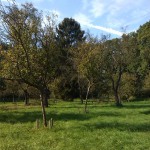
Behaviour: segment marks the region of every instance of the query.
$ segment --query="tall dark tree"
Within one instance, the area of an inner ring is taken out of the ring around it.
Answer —
[[[58,41],[62,44],[63,48],[69,48],[71,46],[75,46],[77,43],[85,40],[84,33],[86,33],[82,30],[81,29],[80,24],[78,22],[71,18],[64,18],[64,20],[58,25],[57,30],[57,35],[58,33],[57,37]]]
[[[77,47],[77,44],[85,40],[84,32],[85,31],[81,30],[80,24],[78,22],[71,18],[64,18],[64,19],[58,26],[56,32],[57,30],[57,41],[58,41],[61,48],[61,57],[60,59],[62,63],[61,68],[62,77],[62,81],[60,87],[62,87],[60,91],[61,94],[62,92],[62,98],[64,97],[68,99],[69,98],[73,99],[71,98],[78,96],[79,94],[77,78],[77,73],[74,67],[73,60],[72,51],[71,53],[72,47]],[[64,89],[66,90],[63,90]]]

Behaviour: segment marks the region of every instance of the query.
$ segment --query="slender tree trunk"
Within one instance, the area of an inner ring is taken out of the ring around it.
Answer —
[[[44,127],[47,127],[47,123],[46,114],[44,100],[44,96],[42,91],[41,96],[41,103],[42,111],[43,119],[43,123]]]
[[[87,109],[88,97],[91,86],[89,82],[86,95],[85,104],[85,113],[87,113]]]
[[[48,99],[50,95],[50,93],[49,89],[45,88],[43,91],[43,102],[45,107],[48,107],[49,103],[48,105]]]
[[[83,98],[81,94],[80,95],[81,104],[83,104]]]
[[[29,105],[29,96],[27,90],[24,90],[25,101],[23,102],[25,102],[25,106]]]
[[[13,103],[15,103],[15,97],[13,92]]]
[[[119,71],[118,78],[116,82],[116,85],[114,80],[112,77],[112,86],[113,90],[116,103],[116,106],[120,106],[118,107],[122,106],[121,100],[119,96],[118,91],[120,84],[122,75],[122,71],[120,66]]]
[[[45,108],[46,106],[47,108],[49,104],[48,103],[48,99],[46,95],[45,95],[43,100]]]
[[[115,98],[116,104],[116,106],[122,106],[120,98],[118,94],[118,91],[114,91]]]

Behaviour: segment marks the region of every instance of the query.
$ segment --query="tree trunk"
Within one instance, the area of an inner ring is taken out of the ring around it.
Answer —
[[[29,96],[27,90],[24,90],[25,101],[23,102],[25,102],[25,106],[29,105]]]
[[[80,96],[81,104],[83,104],[83,98],[82,93],[82,89],[80,89]]]
[[[48,99],[46,95],[45,95],[43,100],[45,108],[46,106],[47,108],[49,104],[48,103]]]
[[[115,98],[116,104],[116,106],[122,106],[122,104],[120,98],[118,94],[118,91],[114,91]]]
[[[87,109],[88,97],[91,86],[89,82],[89,84],[87,90],[85,102],[85,113],[87,113]]]
[[[42,93],[44,94],[42,94],[44,106],[47,107],[48,107],[49,103],[48,105],[48,99],[50,95],[50,93],[49,89],[45,88]]]
[[[47,123],[46,114],[44,102],[44,98],[42,93],[41,96],[42,94],[41,101],[42,112],[43,118],[43,123],[44,127],[47,127]]]
[[[112,79],[112,88],[113,90],[116,103],[116,106],[120,106],[118,107],[122,106],[121,100],[119,96],[118,91],[121,79],[122,73],[121,68],[120,66],[119,71],[118,78],[116,82],[116,85],[114,80],[112,77],[111,81]]]
[[[83,98],[81,94],[80,96],[81,104],[83,104]]]
[[[15,103],[15,96],[13,92],[13,103]]]

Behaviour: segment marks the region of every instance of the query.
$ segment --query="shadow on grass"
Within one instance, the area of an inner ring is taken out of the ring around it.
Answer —
[[[37,119],[41,118],[42,115],[40,111],[28,112],[19,112],[15,111],[17,112],[5,112],[0,114],[0,122],[12,123],[13,124],[20,122],[21,123],[29,122],[33,122]]]
[[[95,116],[96,117],[119,117],[124,116],[124,115],[118,112],[110,112],[106,111],[103,111],[99,112],[96,113],[94,111],[92,114],[94,119]]]
[[[79,128],[85,127],[88,130],[107,129],[116,129],[120,131],[139,132],[146,132],[150,131],[150,123],[137,123],[133,124],[129,123],[111,122],[103,122],[95,123],[91,122],[87,124],[81,124]],[[56,121],[70,121],[74,120],[81,121],[88,120],[92,118],[104,116],[108,117],[108,121],[109,121],[109,117],[119,117],[123,115],[119,114],[120,113],[102,112],[85,114],[69,113],[65,113],[58,114],[53,112],[51,113],[48,112],[47,115],[47,119],[48,121],[51,117],[52,118]],[[3,122],[12,124],[21,123],[35,122],[36,119],[38,119],[42,120],[42,115],[41,111],[22,112],[17,112],[17,111],[12,113],[10,112],[4,112],[0,114],[0,123]],[[150,111],[146,111],[141,113],[148,114],[150,113]]]
[[[92,130],[99,129],[116,129],[120,131],[124,131],[137,132],[146,132],[150,131],[150,123],[133,124],[117,123],[109,122],[111,123],[104,122],[106,123],[102,122],[101,123],[95,124],[88,124],[84,125],[85,127]]]
[[[142,112],[141,111],[142,114],[149,115],[150,114],[150,110]]]
[[[58,114],[54,112],[47,112],[47,120],[51,119],[52,118],[57,121],[65,121],[74,120],[81,121],[88,120],[92,118],[101,117],[118,117],[122,116],[122,114],[114,112],[107,112],[103,111],[105,112],[96,112],[85,114],[84,112],[80,113],[70,112],[65,112]],[[36,119],[38,119],[42,120],[42,112],[40,111],[21,112],[16,111],[12,112],[9,112],[5,111],[0,114],[0,122],[12,123],[13,124],[20,122],[20,123],[31,122],[35,122]]]
[[[141,104],[131,104],[129,105],[124,105],[123,108],[135,109],[146,108],[150,108],[150,105],[148,104],[143,104],[145,105]]]
[[[12,123],[13,124],[20,122],[20,123],[31,122],[35,122],[36,119],[38,119],[42,120],[42,112],[38,111],[35,111],[31,112],[15,112],[11,113],[9,112],[5,112],[0,114],[0,122]],[[53,113],[47,113],[47,119],[48,121],[51,117],[52,118],[57,121],[58,120],[65,120],[63,121],[70,120],[76,120],[81,121],[90,119],[92,116],[84,114],[70,113],[63,113],[59,114]]]
[[[52,108],[56,108],[65,109],[72,108],[70,109],[74,108],[78,108],[81,109],[85,106],[83,105],[84,106],[80,105],[82,106],[52,106]]]

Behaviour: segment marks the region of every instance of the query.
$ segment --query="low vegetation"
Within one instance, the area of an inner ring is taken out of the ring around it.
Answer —
[[[49,108],[46,108],[47,116],[47,120],[54,119],[54,125],[52,129],[48,127],[44,128],[42,124],[42,115],[40,105],[36,105],[24,106],[23,102],[13,103],[0,103],[0,150],[47,150],[49,149],[54,150],[96,150],[100,149],[105,150],[121,150],[119,149],[128,150],[149,150],[150,148],[150,109],[150,100],[146,100],[142,101],[124,103],[124,107],[119,108],[115,107],[113,103],[109,103],[103,102],[99,103],[95,102],[88,102],[88,113],[84,113],[84,105],[81,105],[79,101],[77,100],[73,102],[68,102],[58,101],[57,103],[49,102],[51,103]],[[36,127],[36,119],[39,119],[40,124],[38,130]]]

